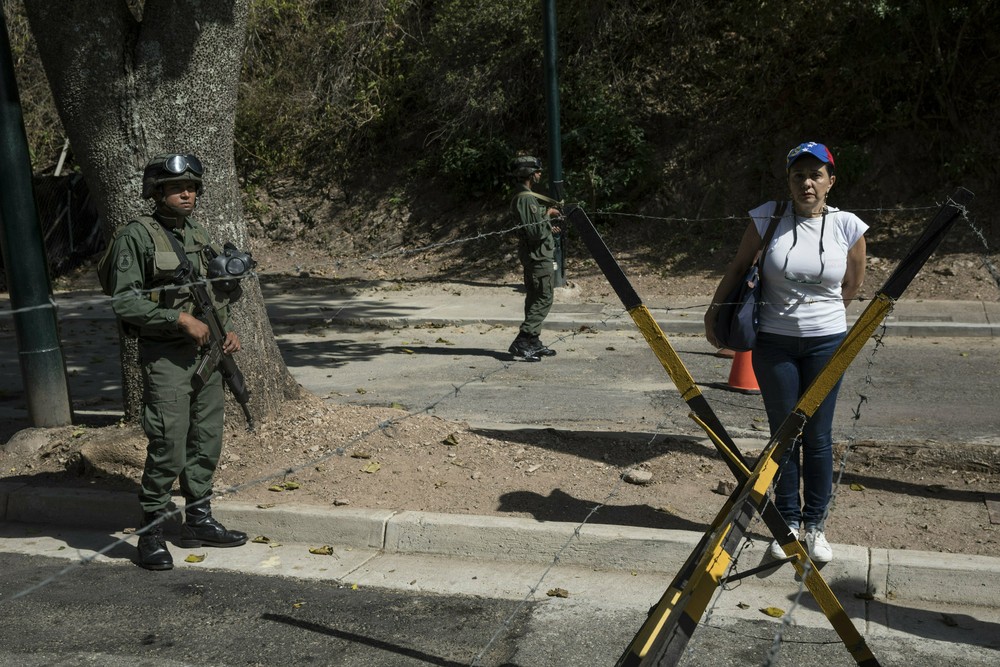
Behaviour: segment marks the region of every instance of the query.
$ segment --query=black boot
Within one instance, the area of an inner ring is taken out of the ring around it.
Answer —
[[[531,342],[530,335],[520,331],[518,335],[509,347],[509,351],[515,361],[537,362],[542,359],[537,355]]]
[[[173,568],[173,561],[163,536],[163,523],[162,521],[140,535],[137,546],[138,550],[138,565],[148,570],[168,570]],[[154,512],[145,512],[143,515],[142,528],[169,514],[165,509]]]
[[[533,347],[533,352],[536,356],[543,357],[549,357],[556,356],[557,352],[549,348],[542,342],[538,336],[533,336],[530,341],[530,342]]]
[[[180,546],[186,548],[193,548],[201,546],[226,547],[240,546],[246,543],[249,535],[240,531],[230,531],[212,517],[211,512],[210,501],[205,500],[195,505],[185,507],[185,522],[181,530]]]

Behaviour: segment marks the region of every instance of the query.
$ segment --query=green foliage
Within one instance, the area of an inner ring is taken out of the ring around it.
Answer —
[[[759,198],[783,194],[782,157],[789,147],[807,139],[830,144],[838,158],[839,193],[861,203],[863,197],[898,200],[934,196],[958,182],[982,191],[997,178],[992,148],[1000,139],[993,91],[1000,89],[1000,4],[993,0],[952,3],[941,0],[850,0],[818,6],[799,0],[760,0],[749,3],[558,0],[558,63],[563,163],[567,194],[594,209],[698,212],[707,215],[743,210]],[[391,191],[413,187],[414,197],[432,183],[442,191],[500,196],[509,160],[518,150],[541,155],[548,165],[543,67],[543,3],[538,0],[361,0],[253,0],[236,127],[238,165],[246,186],[274,179],[305,176]],[[4,0],[32,152],[41,163],[58,156],[62,135],[18,0]]]
[[[65,137],[40,60],[35,43],[31,35],[21,1],[3,0],[2,9],[5,16],[18,90],[31,159],[39,170],[54,166],[62,150]]]

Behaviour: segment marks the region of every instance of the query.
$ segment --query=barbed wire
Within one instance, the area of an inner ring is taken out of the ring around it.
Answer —
[[[323,264],[310,267],[298,267],[302,272],[335,266],[343,260],[376,262],[386,259],[427,253],[440,248],[481,241],[515,234],[532,225],[520,224],[500,230],[479,232],[473,235],[414,247],[394,248],[383,252],[358,255],[329,255]],[[210,284],[216,281],[228,281],[232,278],[227,276],[214,279],[206,278],[148,289],[134,288],[127,293],[113,296],[98,295],[91,299],[73,300],[76,307],[95,306],[136,297],[146,297],[162,292],[166,287],[170,291],[189,288],[198,284]],[[687,218],[683,217],[665,218],[636,214],[602,211],[601,215],[617,215],[649,219],[682,222],[710,222],[744,220],[746,216],[731,216],[712,218]],[[50,298],[47,303],[0,311],[0,319],[31,311],[50,308],[57,309],[59,304],[55,298]],[[915,206],[889,209],[883,208],[851,209],[858,212],[874,211],[881,212],[910,211],[914,212],[932,210],[933,206]],[[1000,272],[988,257],[984,255],[980,258],[983,264],[1000,287]],[[250,271],[244,277],[259,280],[263,277],[282,276],[286,274],[263,271]],[[983,232],[974,225],[970,218],[965,218],[988,253],[989,245]]]
[[[836,506],[836,500],[848,465],[848,459],[857,441],[857,433],[862,414],[862,407],[869,402],[869,394],[866,389],[858,392],[858,405],[852,412],[852,431],[847,438],[847,443],[840,457],[837,476],[832,486],[830,498],[818,527],[824,531],[826,523]],[[805,582],[813,566],[811,561],[807,561],[804,566],[804,572],[799,578],[799,586],[790,608],[786,611],[773,637],[762,667],[776,667],[785,632],[792,624],[803,594],[806,588]],[[885,344],[884,340],[887,329],[885,320],[891,315],[893,308],[891,303],[889,309],[879,328],[879,333],[873,336],[875,344],[867,359],[867,363],[863,384],[867,389],[874,385],[872,371],[877,353]],[[960,207],[962,217],[985,244],[985,238],[970,218],[964,207]],[[714,598],[704,623],[710,624],[711,612],[726,589],[721,585]],[[776,487],[781,477],[781,466],[770,487],[769,496]],[[734,558],[727,573],[734,570],[738,558]],[[749,537],[744,540],[743,549],[750,540]],[[791,445],[794,456],[795,441]],[[755,521],[759,521],[759,517],[755,516]]]
[[[637,214],[605,209],[594,212],[594,216],[636,218],[653,221],[687,223],[716,222],[748,222],[749,215],[735,215],[712,217],[696,217],[692,218],[680,216],[656,216],[645,214]],[[891,213],[908,213],[935,210],[940,207],[940,204],[933,205],[902,207],[896,207],[850,208],[846,209],[838,207],[838,210],[860,213],[874,212],[878,215],[883,215]]]
[[[277,469],[271,473],[219,490],[216,495],[235,495],[244,490],[345,455],[346,448],[422,414],[430,414],[438,405],[459,395],[464,387],[472,383],[483,382],[510,368],[513,362],[503,362],[497,368],[477,375],[453,386],[452,390],[418,410],[410,412],[404,416],[380,422],[370,429],[349,440],[343,445],[298,465]],[[537,582],[508,617],[503,620],[487,644],[473,659],[472,666],[477,665],[520,609],[532,599],[548,575],[560,562],[562,554],[596,513],[614,499],[624,483],[625,475],[636,466],[632,466],[623,470],[603,501],[593,506],[548,563]],[[10,601],[32,593],[54,582],[136,536],[140,536],[180,513],[182,509],[175,509],[156,521],[90,555],[80,558],[50,577],[1,601]],[[365,259],[377,260],[392,256],[404,256],[462,243],[469,243],[516,232],[527,225],[522,225],[492,232],[480,232],[473,236],[412,248],[395,249],[383,253],[366,256]],[[783,630],[790,623],[804,588],[804,582],[773,640],[767,665],[780,653]],[[851,448],[850,443],[842,457],[836,486],[827,510],[828,515],[836,497],[836,493],[846,468],[848,454]],[[49,303],[5,311],[11,314],[59,306],[54,298]],[[681,222],[731,220],[743,218],[728,217],[699,219],[681,218],[663,218]],[[552,345],[560,345],[580,334],[579,330],[556,338]],[[162,291],[158,288],[150,290],[134,290],[123,298],[131,298]],[[622,317],[627,311],[623,311],[597,321],[594,326],[606,326],[610,320]],[[1000,286],[1000,274],[987,258],[984,263]],[[964,216],[984,246],[988,248],[985,235]],[[710,622],[717,601],[725,589],[721,587],[709,610],[706,623]],[[869,399],[862,393],[856,413],[856,420],[860,418],[860,406]],[[660,435],[665,421],[656,426],[651,443]],[[97,304],[111,301],[116,297],[100,297],[90,303]],[[181,288],[212,281],[201,280],[173,287]],[[891,212],[902,210],[922,211],[932,207],[914,207],[910,209],[890,209]],[[248,276],[254,279],[269,275],[263,272],[253,272]],[[729,571],[735,571],[739,558],[734,558]],[[679,310],[705,306],[690,306],[669,310]],[[869,357],[869,375],[865,378],[870,382],[871,357]],[[876,345],[876,350],[883,344],[880,336]],[[77,307],[89,303],[76,301]]]

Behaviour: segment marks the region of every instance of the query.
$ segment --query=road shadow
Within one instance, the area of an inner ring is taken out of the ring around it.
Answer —
[[[716,449],[702,438],[676,434],[628,432],[588,431],[582,430],[570,431],[547,428],[496,429],[484,428],[471,428],[471,432],[484,437],[511,443],[535,446],[559,453],[568,454],[584,459],[603,462],[608,465],[625,468],[650,460],[670,451],[678,451],[707,456],[718,456]]]
[[[300,619],[278,614],[265,613],[260,616],[262,620],[285,624],[300,629],[353,643],[367,646],[379,650],[420,661],[430,665],[437,665],[443,667],[465,667],[466,662],[458,662],[434,655],[414,648],[406,647],[368,636],[342,630]]]
[[[886,491],[892,493],[943,501],[958,502],[980,503],[989,500],[1000,500],[1000,491],[993,493],[981,491],[965,490],[958,489],[938,484],[916,484],[885,477],[876,477],[845,472],[840,485],[848,487],[852,484],[860,484],[867,489]]]
[[[369,361],[388,355],[411,356],[441,356],[485,358],[501,361],[511,361],[511,355],[506,351],[467,347],[458,347],[444,343],[439,347],[420,345],[411,346],[403,345],[386,345],[378,343],[362,343],[340,340],[318,339],[314,341],[279,341],[279,348],[286,365],[293,374],[297,369],[322,367],[331,370],[341,368],[351,363]]]
[[[590,499],[577,498],[558,489],[553,489],[547,497],[534,492],[524,491],[511,492],[500,495],[497,511],[529,514],[538,521],[579,522],[582,517],[589,517],[588,523],[704,532],[708,526],[702,523],[690,521],[662,510],[657,510],[647,505],[632,505],[622,506],[606,505],[600,506],[600,502]],[[599,508],[591,514],[595,507]]]
[[[134,545],[123,541],[113,533],[138,525],[138,519],[133,526],[122,526],[118,529],[76,528],[52,524],[24,524],[16,522],[5,522],[0,528],[0,537],[11,539],[38,538],[43,536],[64,543],[66,548],[79,553],[100,553],[110,559],[136,562],[137,553]]]

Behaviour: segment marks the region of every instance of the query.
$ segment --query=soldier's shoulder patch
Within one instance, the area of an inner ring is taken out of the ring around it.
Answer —
[[[533,213],[537,213],[541,211],[541,206],[534,204],[530,204],[530,208]]]
[[[124,272],[130,269],[134,262],[134,260],[131,251],[127,249],[120,250],[116,259],[116,267],[119,272]]]

